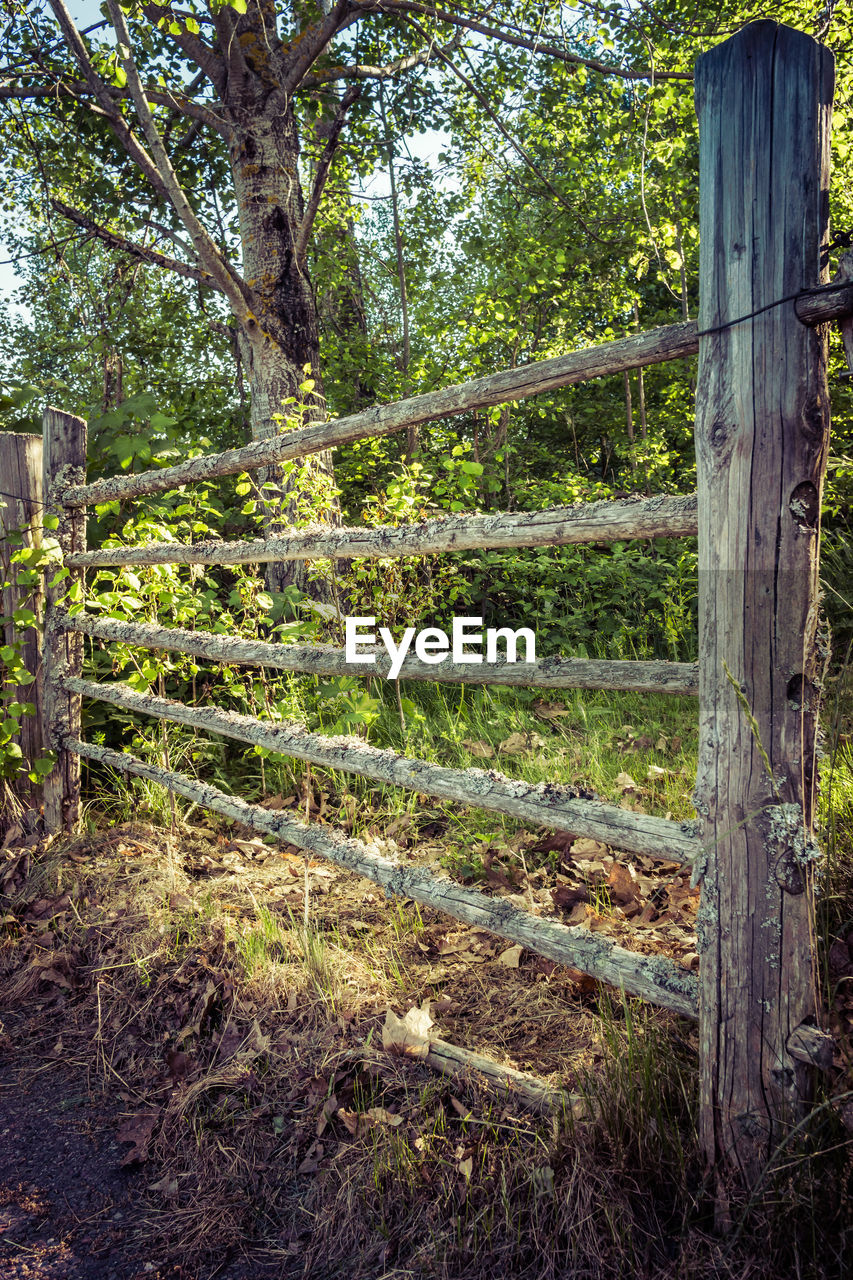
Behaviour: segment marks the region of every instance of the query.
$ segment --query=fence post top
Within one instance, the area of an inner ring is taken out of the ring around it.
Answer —
[[[773,19],[762,18],[746,24],[735,33],[699,56],[695,65],[695,79],[697,95],[701,86],[701,80],[721,59],[739,54],[746,60],[758,54],[773,54],[779,46],[786,46],[790,52],[799,44],[801,48],[809,47],[820,51],[821,57],[827,59],[830,66],[834,66],[835,58],[830,48],[804,31]]]

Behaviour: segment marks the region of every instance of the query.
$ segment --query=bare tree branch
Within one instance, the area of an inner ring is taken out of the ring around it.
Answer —
[[[286,63],[286,72],[283,84],[271,97],[268,103],[268,110],[276,110],[279,105],[277,99],[281,96],[288,97],[301,85],[308,70],[321,55],[335,35],[345,26],[350,25],[352,20],[361,16],[358,11],[354,16],[351,12],[351,0],[338,0],[321,25],[308,30],[294,46],[295,57]]]
[[[298,263],[304,262],[311,231],[318,212],[321,199],[350,106],[358,99],[362,91],[361,86],[348,89],[342,100],[338,111],[330,127],[326,142],[319,160],[312,190],[297,234],[294,252]]]
[[[227,138],[229,131],[228,123],[217,111],[218,104],[197,102],[177,90],[164,89],[162,85],[144,87],[148,101],[205,124]],[[93,95],[92,86],[86,81],[60,79],[53,83],[34,85],[29,87],[13,83],[0,83],[0,99],[29,100],[68,97],[78,99]],[[131,98],[128,90],[104,84],[104,89],[114,103]]]
[[[189,258],[194,257],[191,246],[178,235],[174,231],[149,217],[146,217],[146,226],[168,239],[174,244]]]
[[[153,248],[131,241],[124,236],[107,228],[96,222],[84,213],[55,198],[51,198],[51,205],[60,214],[76,225],[84,229],[112,248],[117,248],[140,261],[167,269],[188,279],[218,290],[220,287],[209,273],[166,255]]]
[[[525,163],[559,202],[571,212],[574,212],[562,196],[528,153],[506,127],[486,97],[469,77],[455,65],[450,57],[441,49],[436,48],[435,52],[439,58],[460,81],[472,93],[503,136]],[[416,19],[410,17],[405,20],[416,29],[425,38],[428,34]]]

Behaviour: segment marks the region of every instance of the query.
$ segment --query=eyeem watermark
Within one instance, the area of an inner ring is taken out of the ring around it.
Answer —
[[[531,629],[524,627],[514,630],[508,627],[483,629],[483,619],[476,617],[455,617],[452,623],[451,635],[439,627],[428,627],[416,632],[414,627],[406,628],[398,645],[388,628],[379,627],[379,636],[391,661],[386,679],[393,680],[397,678],[414,640],[414,654],[425,664],[437,664],[451,658],[454,664],[497,663],[499,642],[503,641],[505,659],[509,663],[535,663],[535,635]],[[345,622],[345,658],[348,663],[376,665],[376,650],[375,617],[346,617]],[[518,659],[519,641],[524,641],[525,658]],[[372,646],[373,652],[359,652],[361,646]]]

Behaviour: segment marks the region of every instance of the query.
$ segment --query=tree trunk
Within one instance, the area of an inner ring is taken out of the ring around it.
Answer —
[[[230,154],[241,231],[244,278],[283,323],[275,339],[258,327],[253,335],[241,334],[241,349],[251,394],[250,415],[252,440],[260,440],[325,418],[316,303],[306,268],[297,261],[294,248],[305,209],[298,172],[299,150],[298,130],[290,107],[273,119],[245,112],[252,126],[235,125]],[[323,519],[336,522],[332,457],[328,450],[302,462],[271,466],[258,474],[258,484],[276,486],[263,491],[266,531],[273,536],[285,526]],[[272,562],[267,569],[267,588],[279,591],[293,585],[306,588],[305,566]],[[310,393],[299,390],[310,379],[314,385]]]

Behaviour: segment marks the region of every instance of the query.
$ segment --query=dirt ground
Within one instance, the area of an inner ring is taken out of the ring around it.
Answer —
[[[677,1226],[646,1192],[653,1170],[663,1169],[695,1112],[695,1028],[665,1011],[637,1011],[627,1040],[619,1018],[607,1023],[607,994],[592,980],[410,902],[387,902],[368,882],[224,825],[186,826],[174,834],[137,822],[62,844],[23,833],[0,853],[0,1274],[19,1280],[166,1280],[263,1280],[274,1276],[325,1280],[508,1275],[544,1277],[621,1275],[607,1250],[630,1236],[637,1276],[679,1275]],[[527,832],[512,847],[483,848],[484,889],[695,968],[695,894],[678,865],[621,857],[592,842]],[[496,1092],[477,1072],[447,1080],[421,1059],[382,1050],[388,1012],[429,1012],[442,1039],[534,1076],[547,1088],[578,1091],[602,1068],[631,1085],[611,1126],[581,1139],[563,1119],[532,1114],[522,1096]],[[437,865],[444,850],[440,820],[425,810],[417,827],[382,834],[389,853]],[[689,1153],[678,1147],[672,1174],[681,1189]],[[590,1158],[607,1157],[607,1176]],[[306,889],[311,928],[304,928]]]

